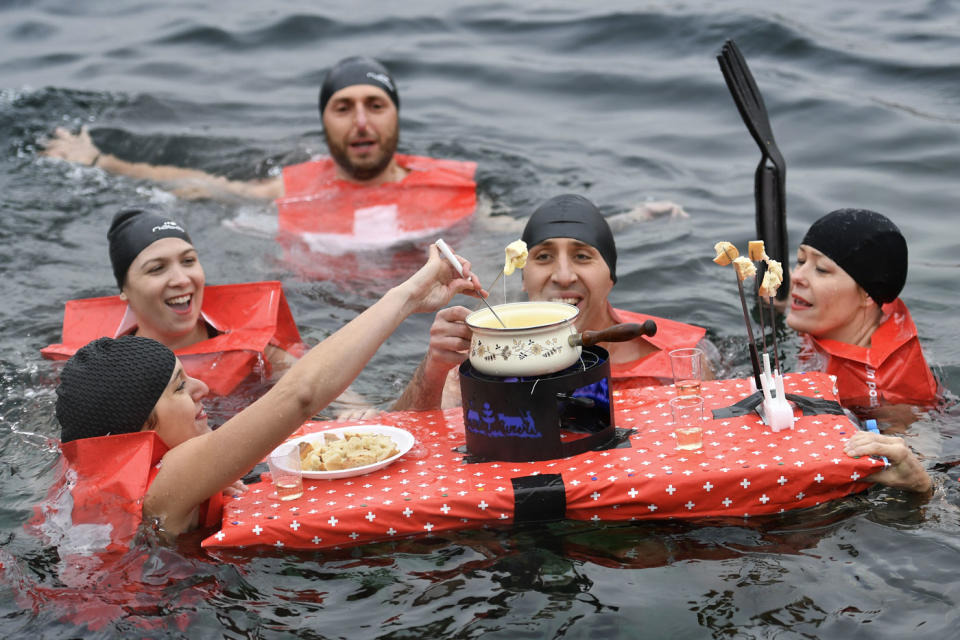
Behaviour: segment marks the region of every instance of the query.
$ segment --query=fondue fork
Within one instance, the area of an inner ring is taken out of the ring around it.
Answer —
[[[768,304],[770,311],[770,319],[772,334],[772,341],[775,365],[775,371],[778,373],[782,373],[780,366],[776,333],[776,315],[774,305],[774,299],[772,296],[768,296]],[[763,311],[761,307],[761,317]]]
[[[443,239],[437,239],[435,244],[444,256],[462,277],[463,275],[463,270],[462,266],[453,253],[447,244]],[[503,328],[507,328],[504,322],[483,296],[479,287],[474,287],[480,298]]]
[[[493,288],[504,274],[504,273],[503,269],[501,269],[497,276],[490,286],[486,290],[492,294]]]
[[[761,378],[761,372],[759,358],[751,321],[750,321],[743,287],[738,270],[734,267],[733,271],[736,279],[749,341],[749,349],[756,385],[758,390],[762,389]],[[724,252],[729,260],[733,263],[733,259],[724,247]]]

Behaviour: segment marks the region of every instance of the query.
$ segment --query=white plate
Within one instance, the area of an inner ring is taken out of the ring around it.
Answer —
[[[295,438],[287,441],[274,450],[285,449],[294,443],[305,441],[315,441],[319,439],[321,434],[335,434],[341,437],[346,433],[385,435],[392,439],[398,449],[398,453],[388,458],[372,464],[346,469],[331,471],[302,471],[302,477],[309,479],[337,479],[361,475],[378,470],[392,463],[410,450],[415,442],[414,436],[406,430],[385,425],[358,425],[324,430]]]

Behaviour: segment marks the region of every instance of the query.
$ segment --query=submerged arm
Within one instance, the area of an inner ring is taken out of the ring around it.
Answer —
[[[187,199],[201,199],[205,198],[224,199],[229,196],[251,199],[272,200],[283,196],[284,191],[282,178],[278,177],[252,181],[235,181],[199,170],[165,165],[152,165],[147,163],[129,162],[110,154],[102,152],[93,142],[85,126],[77,136],[62,128],[57,128],[52,138],[47,141],[42,155],[92,167],[96,167],[108,172],[133,178],[155,182],[168,186],[178,196]]]

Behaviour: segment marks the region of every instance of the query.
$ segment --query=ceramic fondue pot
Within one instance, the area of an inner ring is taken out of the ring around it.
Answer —
[[[577,306],[556,302],[539,301],[535,302],[520,302],[498,305],[493,308],[507,327],[502,326],[489,309],[482,309],[467,316],[466,321],[472,332],[469,360],[475,369],[484,374],[501,377],[522,377],[543,375],[563,370],[573,364],[580,358],[581,348],[602,342],[625,341],[644,335],[655,335],[656,324],[649,320],[642,325],[633,323],[614,325],[604,330],[578,333],[573,323],[579,314]]]

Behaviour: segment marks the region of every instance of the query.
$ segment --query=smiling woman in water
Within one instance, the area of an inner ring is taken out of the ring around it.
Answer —
[[[480,283],[463,260],[465,277],[459,277],[433,246],[427,263],[406,281],[388,291],[379,301],[305,355],[268,392],[216,430],[209,429],[202,401],[207,385],[187,375],[181,362],[167,347],[147,337],[100,338],[84,346],[69,360],[62,371],[56,408],[64,454],[77,474],[75,486],[84,487],[86,470],[100,478],[112,460],[123,460],[121,479],[128,490],[119,502],[103,497],[117,493],[119,480],[100,490],[78,490],[72,513],[92,513],[112,526],[112,543],[125,544],[129,540],[116,538],[132,528],[115,524],[121,518],[151,521],[170,538],[219,517],[217,497],[309,418],[336,398],[356,377],[385,339],[412,313],[434,311],[448,302],[456,292],[473,293]],[[106,455],[125,445],[140,448],[145,442],[157,454],[137,464],[134,456]]]

